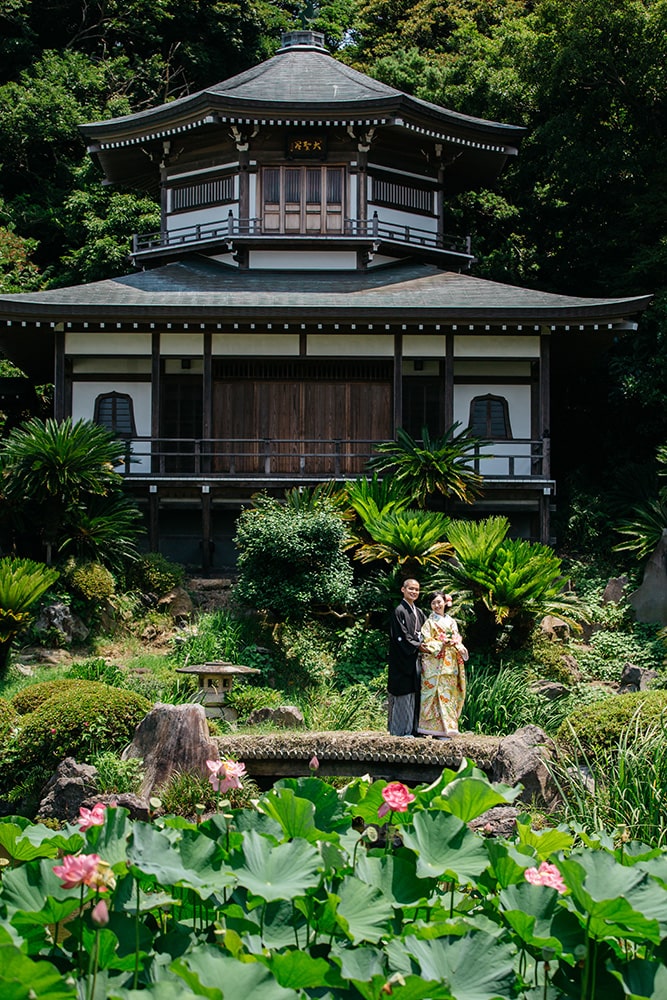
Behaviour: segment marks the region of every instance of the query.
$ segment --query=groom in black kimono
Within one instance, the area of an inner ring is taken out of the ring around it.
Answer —
[[[389,734],[397,736],[416,735],[419,709],[420,685],[420,662],[419,655],[422,643],[420,631],[426,616],[416,605],[421,585],[414,579],[410,578],[405,580],[401,588],[403,598],[391,615],[388,678],[388,722]]]

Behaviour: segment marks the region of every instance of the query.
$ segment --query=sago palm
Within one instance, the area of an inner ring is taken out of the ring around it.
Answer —
[[[30,609],[56,581],[59,575],[57,571],[39,563],[26,559],[5,558],[0,559],[0,673],[5,669],[12,641],[16,636],[29,622],[32,616]]]
[[[369,470],[391,474],[394,479],[412,498],[419,506],[424,507],[432,494],[439,494],[446,498],[454,498],[466,503],[472,503],[482,492],[482,477],[475,469],[472,463],[478,458],[486,457],[478,453],[483,442],[467,429],[457,432],[461,424],[456,422],[440,437],[432,438],[426,426],[422,430],[422,441],[417,441],[402,428],[398,428],[395,441],[384,442],[376,446],[376,453],[368,462]]]
[[[365,522],[364,526],[372,541],[360,544],[354,557],[365,563],[383,561],[393,565],[400,565],[406,568],[440,563],[444,559],[453,554],[453,550],[447,539],[447,527],[450,519],[441,513],[406,509],[387,511]]]
[[[538,620],[546,614],[556,614],[574,627],[587,618],[587,609],[575,595],[563,592],[561,561],[548,546],[519,539],[506,539],[509,521],[501,517],[493,517],[478,522],[451,521],[447,534],[457,557],[445,567],[447,577],[472,607],[473,616],[467,632],[471,643],[493,646],[505,638],[514,648],[524,644]]]

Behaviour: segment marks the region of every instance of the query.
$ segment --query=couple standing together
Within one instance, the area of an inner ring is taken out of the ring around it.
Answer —
[[[420,584],[414,579],[406,579],[401,589],[403,598],[391,616],[388,682],[389,700],[389,733],[396,736],[422,735],[445,739],[458,734],[458,722],[465,696],[465,679],[464,662],[469,658],[456,622],[446,611],[452,603],[451,596],[437,590],[427,596],[432,610],[428,618],[415,602],[419,598]]]

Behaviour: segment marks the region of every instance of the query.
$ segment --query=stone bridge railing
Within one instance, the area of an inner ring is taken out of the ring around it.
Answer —
[[[463,735],[446,742],[428,738],[398,737],[376,732],[297,732],[289,730],[268,735],[229,735],[213,738],[218,746],[221,757],[230,756],[244,762],[248,775],[262,788],[267,788],[279,778],[304,776],[311,773],[310,762],[314,756],[320,762],[316,773],[320,776],[340,776],[351,777],[370,774],[372,778],[403,781],[408,784],[418,784],[435,780],[445,768],[456,771],[465,757],[491,776],[501,738],[471,734]]]

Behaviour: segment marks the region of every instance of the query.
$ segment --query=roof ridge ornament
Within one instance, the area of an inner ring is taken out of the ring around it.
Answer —
[[[278,53],[291,49],[298,48],[316,48],[326,52],[325,37],[323,33],[310,30],[298,30],[281,33],[281,46],[278,50]]]

